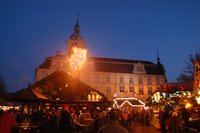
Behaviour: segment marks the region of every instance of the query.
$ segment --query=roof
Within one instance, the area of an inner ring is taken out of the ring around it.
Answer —
[[[95,62],[95,65],[96,71],[107,72],[111,72],[126,73],[133,73],[133,65],[127,64],[118,64],[114,63],[100,62]]]
[[[105,62],[120,63],[131,63],[131,64],[140,62],[145,64],[154,65],[155,65],[155,64],[149,61],[140,60],[136,60],[124,59],[108,58],[96,57],[89,57],[89,59],[93,59],[97,62],[98,61]]]
[[[133,73],[134,68],[134,64],[139,63],[143,63],[145,67],[146,74],[157,75],[164,75],[164,70],[162,69],[160,69],[160,67],[153,63],[149,61],[135,60],[120,59],[108,58],[92,57],[95,61],[95,65],[96,71],[104,72],[108,72],[125,73]]]
[[[39,99],[43,99],[47,100],[48,98],[39,93],[32,89],[32,91],[37,98]]]
[[[48,69],[50,66],[52,61],[52,57],[46,57],[44,62],[38,67],[40,68],[44,68]]]
[[[192,91],[193,89],[193,81],[187,81],[183,82],[170,82],[163,85],[164,92],[165,91]]]
[[[30,88],[25,88],[27,89],[23,89],[19,91],[16,91],[18,92],[12,94],[11,96],[7,97],[8,100],[12,100],[25,101],[44,101],[49,99],[47,98],[46,97],[41,95],[42,94],[38,95],[38,94],[34,92],[35,91]]]
[[[86,59],[90,60],[94,60],[95,64],[95,70],[101,72],[121,73],[133,73],[134,68],[134,64],[139,63],[143,63],[145,67],[146,74],[153,75],[164,75],[164,68],[161,67],[156,64],[153,63],[149,61],[137,60],[121,59],[109,58],[93,57],[89,57]],[[41,68],[49,69],[49,68],[51,64],[52,57],[47,57],[43,63],[38,67]],[[63,54],[62,56],[64,56]]]
[[[79,80],[74,78],[68,74],[62,71],[55,71],[55,72],[51,74],[32,85],[30,87],[38,98],[43,98],[43,96],[44,96],[51,100],[55,100],[57,98],[61,99],[68,102],[81,101],[87,101],[88,97],[87,98],[88,94],[93,93],[99,94],[102,98],[102,100],[106,100],[106,98],[104,94],[87,85]]]
[[[0,106],[13,106],[13,104],[7,101],[1,97],[0,98]]]

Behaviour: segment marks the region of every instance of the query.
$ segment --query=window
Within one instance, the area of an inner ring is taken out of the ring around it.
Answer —
[[[108,98],[111,92],[111,88],[110,87],[106,87],[106,97]]]
[[[111,82],[110,77],[111,76],[106,76],[106,83],[110,83]]]
[[[102,91],[100,87],[95,87],[95,89],[101,92],[102,92]]]
[[[151,95],[152,93],[152,88],[150,86],[148,89],[148,95]]]
[[[100,79],[99,75],[96,75],[95,77],[95,81],[96,83],[100,83]]]
[[[156,80],[156,84],[160,84],[160,79],[157,75]]]
[[[151,84],[152,83],[150,75],[147,79],[148,84]]]
[[[120,83],[124,83],[124,78],[122,77],[120,77]]]
[[[90,82],[90,74],[85,74],[85,80],[86,82]]]
[[[144,93],[144,92],[143,88],[139,88],[139,95],[143,95]]]
[[[142,66],[137,66],[137,72],[142,72],[143,70],[142,71]]]
[[[133,86],[129,86],[129,92],[132,92],[130,93],[134,92],[134,87]]]
[[[129,83],[133,83],[133,77],[130,77],[129,79]]]
[[[143,84],[143,80],[142,77],[139,77],[138,82],[139,84]]]
[[[119,90],[120,89],[119,91],[121,92],[125,92],[125,87],[124,86],[120,86]]]

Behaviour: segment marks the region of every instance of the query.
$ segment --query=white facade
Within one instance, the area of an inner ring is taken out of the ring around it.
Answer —
[[[164,68],[160,62],[159,57],[157,64],[147,61],[130,60],[118,59],[102,58],[88,57],[84,66],[78,73],[78,78],[83,82],[89,85],[95,89],[100,91],[100,92],[104,93],[108,100],[112,100],[117,97],[135,97],[140,99],[143,101],[159,88],[166,81]],[[69,40],[67,40],[67,46],[68,50],[66,50],[66,54],[61,55],[58,51],[54,56],[46,58],[43,64],[40,65],[36,70],[35,77],[37,81],[45,77],[53,72],[57,70],[63,70],[67,72],[72,75],[75,75],[74,72],[70,71],[69,67],[68,67],[66,62],[70,52],[69,48],[72,48],[74,45],[78,47],[85,47],[85,42],[79,33],[80,29],[78,22],[75,26],[74,31]],[[97,65],[101,65],[100,67]]]

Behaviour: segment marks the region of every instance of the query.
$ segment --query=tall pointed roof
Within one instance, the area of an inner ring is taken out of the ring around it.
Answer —
[[[161,64],[160,63],[159,51],[157,49],[157,64]]]
[[[76,23],[73,29],[74,31],[74,33],[70,36],[70,40],[83,40],[83,38],[80,34],[80,30],[79,19],[79,14],[77,14],[77,18]]]

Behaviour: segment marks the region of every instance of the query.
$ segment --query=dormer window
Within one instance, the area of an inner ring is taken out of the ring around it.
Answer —
[[[133,77],[129,77],[129,83],[133,83]]]
[[[137,72],[143,72],[142,66],[137,66]]]
[[[136,63],[138,64],[134,64],[134,68],[133,73],[145,73],[145,64],[144,64],[140,62]]]

